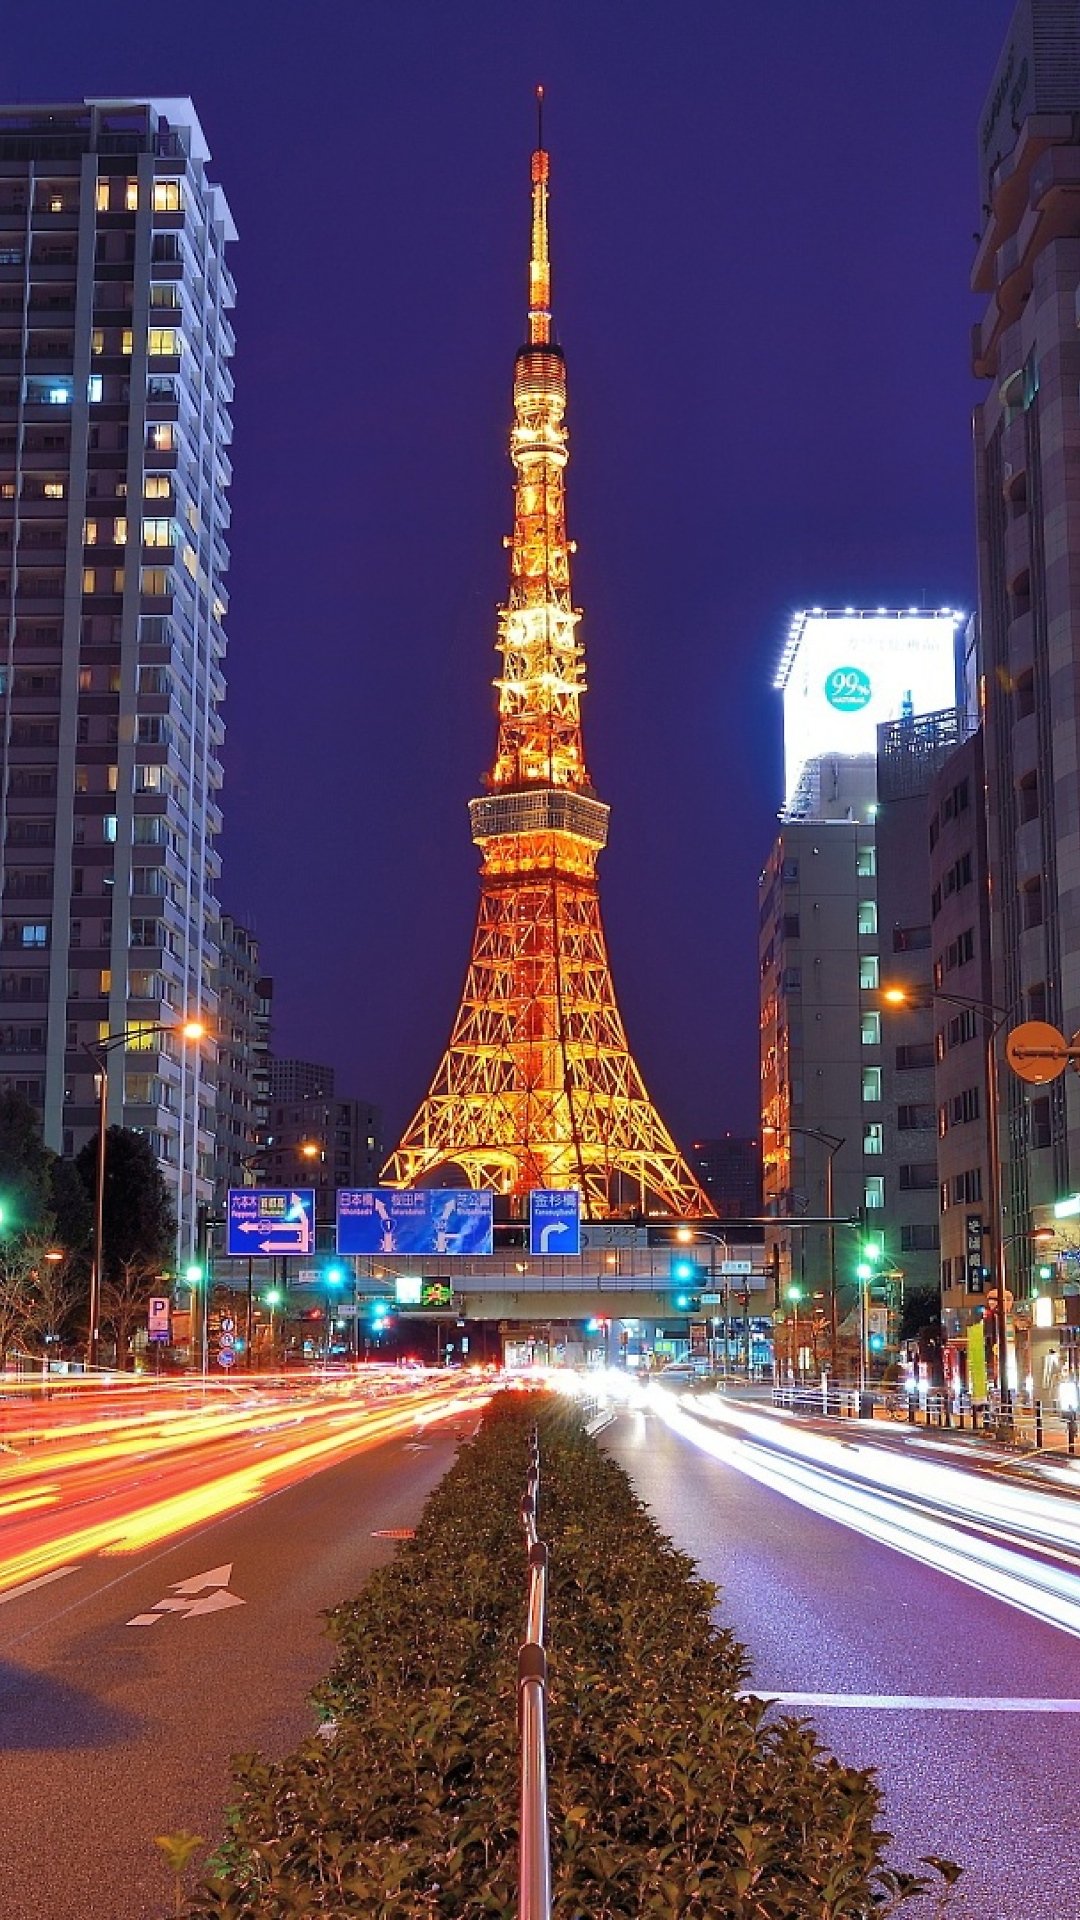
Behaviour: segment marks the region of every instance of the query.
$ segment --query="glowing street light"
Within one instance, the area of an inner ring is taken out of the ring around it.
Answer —
[[[94,1042],[83,1042],[83,1049],[94,1062],[98,1078],[99,1112],[94,1232],[89,1295],[89,1319],[86,1362],[88,1370],[97,1366],[99,1354],[101,1293],[104,1275],[103,1254],[103,1226],[108,1115],[108,1087],[109,1055],[115,1048],[141,1041],[144,1036],[159,1033],[176,1033],[186,1041],[196,1043],[205,1037],[207,1029],[201,1020],[191,1017],[184,1021],[137,1022],[114,1033],[106,1034]]]

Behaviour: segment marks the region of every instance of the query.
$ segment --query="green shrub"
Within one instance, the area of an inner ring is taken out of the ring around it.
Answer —
[[[542,1471],[540,1527],[551,1549],[549,1751],[554,1907],[557,1920],[849,1920],[893,1911],[924,1883],[885,1870],[874,1778],[830,1759],[805,1723],[768,1717],[762,1701],[737,1697],[748,1668],[742,1647],[709,1619],[716,1593],[657,1529],[621,1471],[584,1433],[572,1408],[545,1396],[502,1395],[427,1505],[416,1535],[330,1621],[337,1661],[315,1700],[333,1728],[328,1739],[312,1737],[278,1765],[251,1756],[236,1763],[239,1793],[213,1876],[204,1882],[192,1912],[225,1920],[360,1915],[416,1920],[516,1915],[518,1767],[515,1657],[524,1631],[525,1560],[519,1517],[529,1437],[539,1427]]]

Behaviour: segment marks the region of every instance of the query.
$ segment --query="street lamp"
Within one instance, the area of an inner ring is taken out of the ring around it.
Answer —
[[[803,1296],[803,1289],[798,1284],[790,1284],[785,1291],[785,1297],[791,1305],[793,1315],[792,1324],[791,1362],[790,1369],[793,1380],[801,1376],[798,1319],[798,1305]]]
[[[206,1027],[195,1018],[183,1022],[167,1021],[137,1024],[100,1037],[96,1042],[83,1042],[83,1049],[94,1062],[98,1077],[99,1117],[93,1252],[90,1277],[87,1370],[93,1369],[98,1363],[100,1328],[101,1293],[104,1273],[103,1258],[103,1230],[108,1114],[108,1072],[110,1051],[145,1035],[169,1032],[179,1033],[184,1040],[197,1041],[205,1037]]]
[[[998,1389],[1002,1407],[1006,1407],[1009,1399],[1007,1356],[1007,1307],[1005,1281],[1005,1244],[1002,1232],[1002,1182],[999,1128],[999,1097],[995,1038],[1012,1018],[1007,1011],[994,1003],[956,994],[931,986],[916,997],[900,986],[884,988],[881,998],[892,1008],[924,1008],[937,1000],[956,1005],[976,1013],[985,1023],[985,1075],[987,1090],[987,1161],[990,1192],[990,1268],[994,1283]]]
[[[691,1244],[699,1240],[722,1248],[725,1258],[730,1256],[729,1242],[726,1236],[696,1226],[682,1225],[676,1229],[675,1239],[682,1244]],[[724,1271],[724,1358],[723,1373],[725,1380],[727,1375],[730,1332],[729,1297],[729,1287],[730,1275]],[[715,1276],[713,1257],[710,1252],[708,1271],[710,1278]],[[746,1321],[749,1326],[749,1303],[747,1303]]]

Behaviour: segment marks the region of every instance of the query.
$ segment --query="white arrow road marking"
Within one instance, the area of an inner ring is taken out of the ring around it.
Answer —
[[[183,1582],[173,1583],[172,1592],[179,1594],[195,1594],[209,1588],[228,1586],[231,1577],[233,1563],[225,1563],[198,1576],[194,1576]]]
[[[243,1599],[227,1590],[233,1563],[227,1563],[200,1575],[173,1584],[172,1593],[158,1602],[152,1611],[134,1616],[125,1623],[130,1626],[151,1626],[168,1614],[178,1614],[185,1619],[247,1604]]]

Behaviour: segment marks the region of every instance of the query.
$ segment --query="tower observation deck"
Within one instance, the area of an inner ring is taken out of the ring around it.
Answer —
[[[652,1103],[629,1047],[612,985],[598,897],[596,861],[607,840],[609,809],[594,792],[585,760],[581,720],[586,667],[572,598],[565,504],[567,386],[563,352],[553,339],[548,217],[550,160],[541,136],[531,159],[531,242],[527,341],[515,358],[510,456],[515,475],[508,600],[499,615],[498,736],[485,794],[469,803],[472,837],[482,853],[480,902],[470,962],[449,1043],[423,1102],[383,1171],[389,1185],[467,1184],[517,1196],[537,1187],[579,1187],[592,1220],[648,1210],[685,1217],[709,1216],[713,1209]]]

